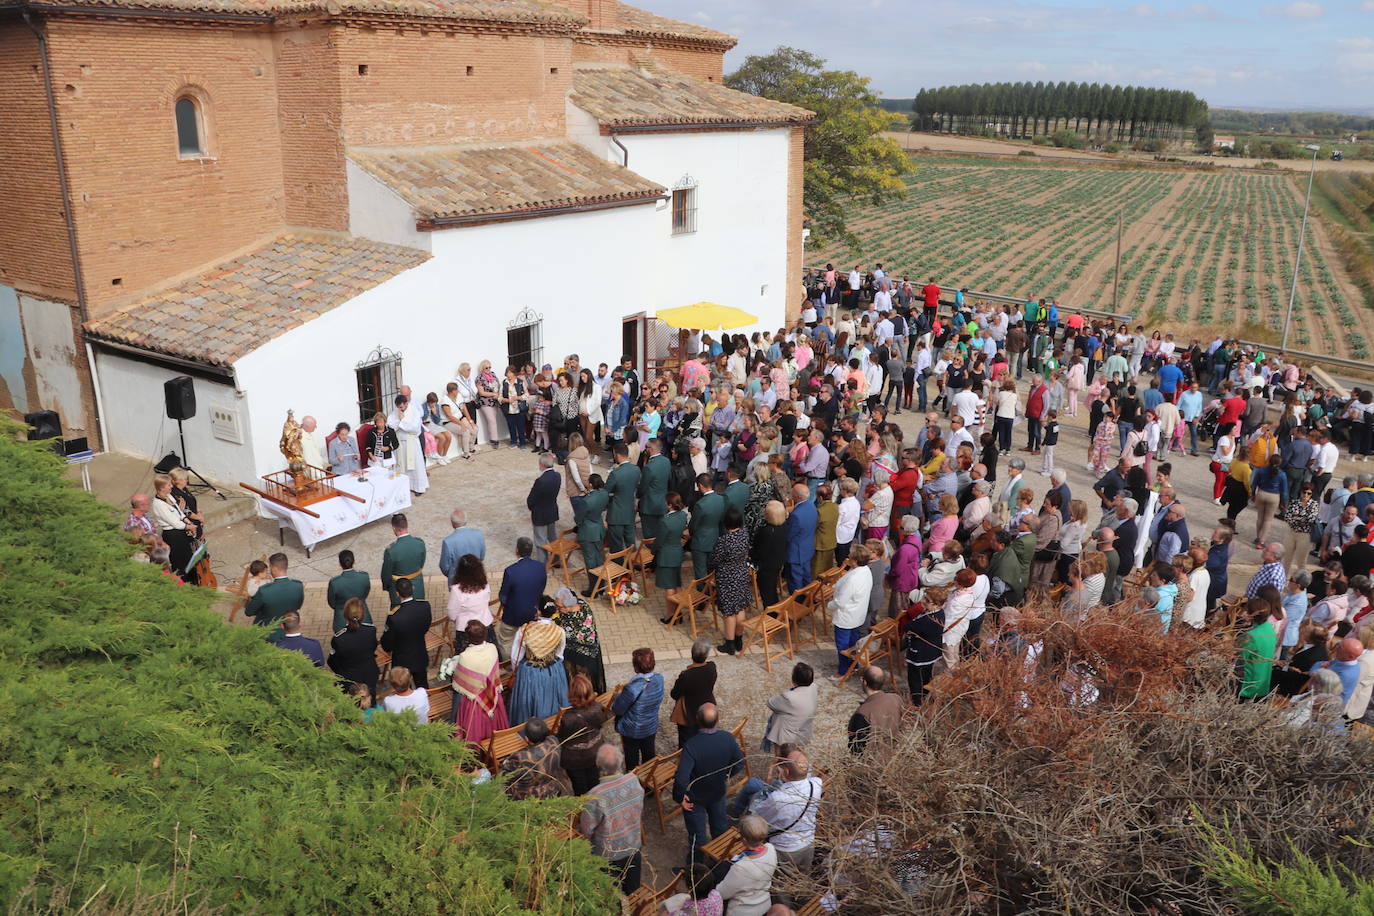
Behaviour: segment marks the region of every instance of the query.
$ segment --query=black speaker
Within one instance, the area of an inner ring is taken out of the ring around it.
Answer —
[[[164,385],[166,412],[167,417],[174,420],[192,419],[196,414],[196,401],[192,378],[188,376],[179,376],[167,380]]]
[[[28,440],[33,441],[61,438],[63,434],[60,418],[56,412],[48,410],[24,414],[25,422],[30,428],[27,434]]]

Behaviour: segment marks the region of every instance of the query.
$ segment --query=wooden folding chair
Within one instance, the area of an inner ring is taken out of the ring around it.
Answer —
[[[730,827],[725,831],[699,848],[709,857],[711,861],[720,862],[727,862],[736,855],[744,850],[744,840],[736,827]]]
[[[698,611],[709,612],[709,608],[712,578],[708,576],[691,582],[684,588],[680,589],[670,598],[665,599],[669,627],[673,625],[685,615],[689,622],[693,638],[697,638],[699,631],[696,615]]]
[[[824,630],[828,633],[832,627],[829,609],[829,602],[833,599],[835,585],[848,569],[848,563],[847,565],[834,567],[821,573],[815,580],[819,585],[814,599],[814,603]]]
[[[808,900],[797,912],[797,916],[824,916],[825,912],[821,905],[821,897],[817,895]]]
[[[634,579],[628,564],[635,548],[631,546],[619,551],[605,555],[602,565],[586,570],[593,580],[590,598],[594,601],[598,596],[605,597],[608,601],[612,610],[618,612],[618,607],[613,596],[613,587],[621,580],[627,578]]]
[[[379,685],[385,683],[391,666],[391,662],[392,658],[390,653],[378,646],[375,651],[375,657],[379,671]]]
[[[681,813],[681,807],[669,798],[666,812],[662,794],[665,789],[671,791],[682,752],[678,749],[670,754],[656,757],[644,762],[633,771],[645,790],[647,796],[652,798],[661,831],[666,831],[666,822],[668,818]]]
[[[756,639],[761,640],[766,669],[771,674],[771,660],[785,656],[790,658],[795,656],[791,635],[791,629],[785,617],[788,606],[793,603],[790,597],[758,614],[745,620],[743,624],[744,637],[741,654],[748,651]],[[779,649],[775,652],[770,649],[770,642],[776,641]]]
[[[875,624],[860,642],[841,653],[853,662],[836,686],[841,686],[852,676],[863,668],[876,663],[884,655],[888,656],[889,671],[893,670],[895,652],[900,636],[898,632],[896,618],[884,618]]]
[[[717,599],[718,591],[718,584],[712,573],[710,609],[713,617],[713,624],[716,629],[723,631],[723,616],[720,612]],[[760,593],[758,587],[757,572],[752,567],[749,571],[752,600],[750,606],[745,609],[746,615],[750,610],[762,608]]]
[[[233,623],[240,612],[246,605],[248,601],[247,585],[251,575],[248,568],[251,563],[244,565],[243,573],[238,582],[226,587],[226,591],[236,596],[228,619],[229,623]],[[264,554],[259,557],[262,562],[266,563],[268,557]]]
[[[576,528],[561,531],[559,538],[543,546],[548,554],[546,561],[546,571],[552,573],[556,561],[559,565],[564,586],[573,587],[572,575],[580,571],[571,568],[571,554],[580,549],[576,536]]]
[[[429,656],[429,664],[430,668],[436,668],[443,659],[444,655],[443,649],[447,649],[447,655],[453,655],[455,647],[452,621],[445,616],[441,621],[437,621],[438,626],[432,625],[426,633],[425,640],[426,649]]]
[[[750,763],[747,741],[744,734],[744,730],[749,720],[746,715],[730,732],[736,740],[743,754],[743,775],[736,780],[735,784],[731,787],[731,791],[735,791],[745,783],[752,775],[752,767]]]
[[[655,543],[656,538],[648,538],[637,542],[629,559],[629,567],[638,572],[642,594],[647,596],[648,590],[648,567],[654,560],[653,544]]]
[[[442,686],[427,688],[429,703],[428,722],[446,721],[452,712],[454,696],[451,686],[446,684]]]
[[[820,582],[814,581],[790,596],[790,601],[782,617],[789,626],[794,650],[799,651],[805,644],[814,644],[819,647],[823,634],[821,628],[821,612],[818,599],[823,587]],[[804,641],[801,632],[801,621],[809,621],[810,638]]]
[[[630,916],[659,916],[660,906],[677,892],[678,886],[681,879],[681,873],[674,873],[665,885],[658,889],[654,889],[643,885],[627,898],[628,909]]]
[[[520,725],[497,731],[487,740],[485,747],[485,756],[493,774],[499,773],[502,760],[525,747],[529,744],[520,733],[523,723]]]

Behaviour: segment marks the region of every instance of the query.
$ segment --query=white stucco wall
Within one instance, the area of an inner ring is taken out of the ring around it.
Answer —
[[[165,381],[185,373],[96,349],[96,366],[103,397],[105,426],[112,450],[157,460],[172,450],[204,476],[212,480],[232,485],[241,481],[252,483],[257,476],[249,434],[247,403],[231,386],[195,377],[194,386],[197,403],[197,416],[183,422],[186,444],[184,454],[178,439],[176,421],[166,418],[163,386]],[[216,437],[212,431],[212,413],[217,408],[238,413],[243,444],[237,445]]]
[[[773,330],[781,326],[785,315],[786,275],[788,130],[759,130],[622,134],[617,137],[629,152],[628,169],[671,189],[687,176],[697,182],[697,232],[676,236],[671,235],[671,210],[666,206],[657,213],[656,235],[661,241],[657,254],[656,284],[667,294],[663,307],[705,300],[733,306],[759,316],[761,328]],[[578,135],[574,139],[611,161],[621,163],[623,156],[607,137]]]
[[[622,318],[652,308],[664,291],[654,280],[657,215],[652,204],[434,232],[434,258],[363,294],[324,315],[265,344],[235,364],[236,379],[253,407],[252,432],[259,473],[280,469],[276,443],[287,408],[316,417],[325,433],[341,420],[358,425],[356,366],[378,345],[401,352],[403,377],[421,401],[428,391],[441,393],[460,363],[490,359],[500,374],[507,358],[507,326],[526,306],[543,315],[544,362],[559,365],[567,354],[577,352],[585,365],[620,357]]]
[[[376,241],[430,250],[431,233],[418,232],[415,228],[415,218],[412,208],[389,188],[350,160],[346,160],[346,174],[348,189],[351,234]]]

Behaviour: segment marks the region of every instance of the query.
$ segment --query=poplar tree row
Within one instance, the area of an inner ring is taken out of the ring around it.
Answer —
[[[916,129],[968,134],[1026,137],[1066,130],[1086,137],[1130,143],[1143,140],[1183,141],[1191,137],[1210,144],[1211,132],[1207,103],[1191,92],[1172,89],[1042,81],[1031,82],[969,84],[920,90],[912,104]]]

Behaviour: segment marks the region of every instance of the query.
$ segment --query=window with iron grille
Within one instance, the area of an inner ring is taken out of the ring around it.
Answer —
[[[672,231],[674,235],[692,233],[696,231],[696,220],[695,189],[679,189],[673,191],[672,200]]]
[[[360,425],[372,423],[375,413],[389,414],[402,383],[402,355],[380,345],[363,361],[356,365],[359,419]]]
[[[508,326],[507,337],[508,364],[519,368],[530,362],[537,368],[543,365],[542,316],[531,309],[525,307]]]

